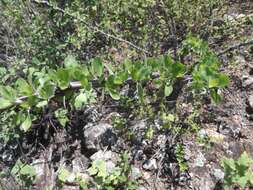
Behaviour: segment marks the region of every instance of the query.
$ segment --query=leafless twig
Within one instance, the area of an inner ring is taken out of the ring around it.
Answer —
[[[227,48],[227,49],[224,50],[218,53],[218,56],[220,56],[234,50],[244,46],[253,45],[253,39],[245,42],[242,42],[240,43]]]

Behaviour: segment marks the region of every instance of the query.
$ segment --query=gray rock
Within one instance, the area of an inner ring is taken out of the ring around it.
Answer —
[[[139,186],[136,190],[149,190],[147,188],[143,186]]]
[[[236,158],[237,158],[243,153],[244,149],[243,143],[242,145],[240,142],[232,141],[230,143],[229,141],[229,146],[227,152],[228,153],[229,153],[231,157]]]
[[[104,148],[102,147],[110,146],[116,143],[117,139],[117,137],[115,133],[113,133],[111,125],[105,123],[101,123],[99,124],[94,126],[90,126],[85,129],[84,133],[85,141],[85,145],[88,150],[99,151],[97,150]]]
[[[137,120],[139,121],[134,121],[130,123],[130,127],[132,130],[134,135],[133,136],[133,137],[135,144],[138,144],[143,146],[143,142],[145,144],[147,139],[144,139],[146,131],[147,125],[147,124],[146,120]]]
[[[105,160],[103,161],[111,160],[111,159],[115,160],[115,157],[118,157],[111,151],[103,151],[101,150],[93,154],[90,158],[92,161],[99,160]]]
[[[244,76],[242,80],[242,86],[244,87],[248,87],[252,85],[253,85],[253,77],[251,76],[244,77],[246,76]]]
[[[149,171],[157,169],[157,163],[155,159],[149,159],[151,160],[147,160],[143,165],[143,167],[145,170],[149,170]]]
[[[87,169],[89,165],[89,159],[82,155],[79,155],[75,157],[72,161],[72,172],[77,173],[81,173]]]
[[[215,184],[210,175],[206,174],[204,174],[202,175],[197,177],[193,177],[192,180],[192,186],[199,190],[214,190],[215,188]]]
[[[218,129],[219,133],[223,134],[221,135],[229,136],[234,138],[238,138],[236,137],[240,136],[241,132],[241,126],[236,123],[232,122],[228,122],[230,123],[225,123],[218,126]]]
[[[200,151],[197,155],[197,157],[194,161],[194,166],[197,167],[204,167],[205,163],[206,163],[206,159],[202,153]]]
[[[225,179],[224,178],[224,172],[220,169],[214,169],[213,171],[213,175],[216,179],[217,181]]]
[[[184,158],[186,161],[190,160],[191,156],[192,158],[192,153],[188,146],[185,146],[184,151]]]
[[[250,95],[248,98],[248,105],[251,107],[249,108],[253,110],[253,95]]]
[[[236,56],[234,58],[236,63],[241,64],[245,64],[246,62],[245,57],[241,55]]]
[[[133,180],[136,180],[140,178],[142,175],[141,170],[139,168],[135,167],[134,166],[131,170],[131,177],[129,177]]]
[[[110,160],[105,162],[106,168],[106,172],[107,170],[108,174],[111,174],[116,168],[116,163],[115,163]]]
[[[206,138],[208,135],[205,129],[201,129],[198,133],[198,136],[202,139]]]
[[[65,185],[60,189],[65,190],[79,190],[80,189],[78,185],[75,186]]]

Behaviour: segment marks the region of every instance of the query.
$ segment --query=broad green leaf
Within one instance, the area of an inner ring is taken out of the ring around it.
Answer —
[[[89,170],[87,170],[90,175],[96,175],[98,171],[98,169],[93,165],[89,168],[87,169]]]
[[[174,63],[172,62],[174,62],[172,58],[173,57],[167,56],[169,55],[164,55],[163,58],[163,62],[164,66],[168,68],[172,66]]]
[[[235,161],[232,159],[225,158],[222,160],[222,164],[225,169],[228,168],[233,169],[231,170],[236,170],[236,168]]]
[[[67,122],[69,121],[68,116],[67,118],[68,111],[65,109],[61,108],[59,109],[54,112],[55,114],[55,116],[61,125],[61,126],[65,127]]]
[[[109,73],[109,75],[113,75],[114,74],[114,70],[115,70],[112,64],[104,64],[104,66],[107,70]]]
[[[165,96],[170,96],[173,91],[173,89],[172,85],[170,85],[166,84],[165,87],[164,92]]]
[[[70,72],[71,76],[70,77],[71,79],[80,81],[84,78],[86,78],[86,73],[84,73],[83,69],[78,67],[76,68],[72,68]]]
[[[21,125],[20,127],[22,131],[23,130],[25,132],[27,132],[30,128],[32,126],[32,122],[29,114],[28,114],[25,120]]]
[[[58,71],[57,69],[56,76],[55,75],[56,79],[53,80],[56,80],[61,90],[67,89],[69,87],[70,79],[70,74],[68,70],[66,69],[59,69]]]
[[[250,170],[248,170],[245,175],[248,179],[251,184],[253,184],[253,172]]]
[[[107,87],[105,88],[112,89],[116,89],[117,87],[117,86],[114,82],[115,75],[114,77],[114,75],[110,75],[107,79],[106,82],[105,86]]]
[[[67,169],[63,168],[61,168],[58,173],[58,179],[62,182],[66,182],[67,179],[71,174]]]
[[[15,176],[16,175],[17,175],[23,165],[23,163],[19,160],[21,159],[18,159],[13,167],[11,171],[11,174]]]
[[[74,104],[75,108],[79,109],[83,107],[82,106],[88,103],[88,98],[86,93],[80,93],[75,99],[75,100]]]
[[[219,79],[217,77],[211,76],[213,77],[209,77],[208,82],[208,88],[212,88],[220,86],[219,85]]]
[[[142,65],[141,64],[137,62],[136,65],[135,64],[131,71],[131,76],[134,81],[140,81],[142,77],[142,72],[141,68],[142,70]]]
[[[183,77],[186,71],[186,66],[184,64],[176,62],[175,64],[174,62],[171,66],[171,71],[173,76],[174,77],[172,78]]]
[[[104,161],[102,160],[95,160],[94,162],[93,160],[92,166],[88,169],[88,173],[91,175],[97,175],[99,177],[105,178],[107,175],[106,170],[106,166]]]
[[[151,67],[143,67],[139,70],[140,74],[140,77],[141,75],[140,80],[145,80],[150,79],[151,71]]]
[[[100,177],[106,177],[107,176],[106,169],[105,161],[101,160],[96,160],[95,163],[96,168],[97,166],[98,171],[97,176]]]
[[[28,84],[24,79],[20,78],[19,78],[16,83],[18,87],[18,90],[21,95],[25,95],[28,96],[33,95],[33,90],[31,86],[31,85]]]
[[[28,164],[23,164],[25,165],[21,168],[20,173],[22,175],[31,176],[35,176],[36,174],[35,168],[32,166]]]
[[[41,101],[37,103],[36,107],[40,108],[46,106],[48,103],[48,101],[44,100],[45,101]]]
[[[214,89],[212,90],[211,90],[210,94],[213,101],[217,104],[218,104],[222,101],[222,97],[221,96],[217,91],[218,90]]]
[[[253,161],[246,152],[242,152],[244,153],[239,157],[238,161],[237,161],[239,165],[242,165],[246,167],[249,167],[251,163],[252,165]]]
[[[226,75],[222,73],[221,72],[218,76],[219,80],[219,87],[221,88],[226,87],[229,83],[229,77]]]
[[[248,180],[247,176],[239,176],[236,182],[240,185],[241,188],[244,189],[248,182]]]
[[[0,109],[5,109],[13,105],[14,104],[10,101],[3,98],[0,98]]]
[[[85,178],[84,180],[84,177],[78,173],[77,172],[76,179],[77,183],[78,183],[82,190],[88,189],[88,184],[86,180]]]
[[[116,89],[108,89],[110,96],[115,100],[119,100],[120,99],[120,95]]]
[[[37,104],[37,103],[36,99],[37,100],[36,96],[29,96],[27,99],[27,100],[20,104],[20,107],[27,109]]]
[[[77,67],[78,65],[78,63],[76,59],[73,55],[68,55],[64,60],[64,64],[65,68]]]
[[[159,65],[160,67],[158,60],[157,62],[157,58],[151,57],[149,58],[148,58],[145,60],[148,66],[151,66],[153,70],[155,70],[159,68]]]
[[[101,59],[99,58],[95,58],[91,63],[91,73],[96,76],[99,77],[101,77],[103,74],[104,70],[104,66]]]
[[[227,76],[224,74],[221,73],[219,74],[212,75],[208,77],[208,88],[212,88],[217,87],[221,88],[225,87],[229,84],[229,80],[228,76]]]
[[[81,84],[87,91],[91,90],[91,86],[87,78],[83,78],[81,81]]]
[[[47,100],[53,97],[55,92],[55,86],[49,82],[45,82],[47,83],[44,83],[44,85],[40,87],[39,92],[39,97],[43,99]]]
[[[125,79],[126,81],[128,77],[128,73],[123,71],[121,72],[119,72],[114,78],[114,84],[120,85],[124,83]]]
[[[129,59],[126,59],[124,62],[124,66],[128,72],[129,73],[131,73],[132,72],[133,64]]]
[[[12,102],[16,100],[17,95],[16,90],[15,91],[12,87],[8,86],[0,86],[0,96],[7,100],[8,100]]]

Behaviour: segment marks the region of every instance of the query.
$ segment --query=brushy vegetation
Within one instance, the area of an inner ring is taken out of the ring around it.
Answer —
[[[208,29],[213,18],[221,16],[227,8],[227,2],[222,0],[198,0],[194,1],[186,0],[84,0],[20,1],[0,0],[0,47],[0,56],[5,55],[5,64],[0,65],[0,141],[4,146],[8,146],[15,142],[21,142],[29,137],[38,135],[41,129],[54,131],[71,128],[79,112],[92,105],[98,106],[109,102],[129,112],[136,118],[144,118],[153,122],[156,117],[162,121],[162,131],[170,130],[174,134],[196,132],[199,128],[196,120],[200,105],[208,96],[214,105],[222,102],[222,90],[229,85],[229,76],[221,70],[221,64],[217,53],[210,48],[206,40],[211,33]],[[83,190],[93,186],[99,189],[136,189],[138,183],[130,179],[131,169],[129,156],[121,151],[122,155],[115,170],[109,174],[106,170],[106,166],[103,160],[94,161],[87,171],[92,178],[92,181],[85,181],[80,174],[73,174],[63,167],[57,169],[58,174],[57,183],[61,188],[71,177]],[[237,161],[225,159],[223,163],[225,171],[225,186],[230,186],[237,183],[244,187],[248,182],[252,183],[252,174],[249,169],[251,161],[244,153]],[[1,176],[13,175],[18,183],[27,188],[31,187],[36,177],[35,170],[27,161],[18,159],[12,164],[10,173],[2,172]],[[177,127],[183,122],[178,114],[179,110],[170,107],[169,102],[174,100],[183,92],[188,97],[194,106],[194,113],[183,120],[190,128]],[[127,117],[115,116],[111,120],[114,128],[124,135],[125,141],[131,141],[133,134],[132,129],[127,126],[129,122]],[[182,144],[178,144],[175,149],[176,162],[178,163],[180,172],[185,172],[188,168]],[[152,139],[155,131],[150,127],[145,132],[145,139]],[[126,94],[123,89],[127,87],[131,90]],[[43,187],[48,190],[54,187]]]

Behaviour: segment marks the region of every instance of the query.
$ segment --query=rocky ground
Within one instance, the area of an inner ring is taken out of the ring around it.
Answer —
[[[136,109],[126,110],[110,103],[93,105],[75,115],[76,119],[66,129],[51,129],[45,127],[37,131],[37,134],[27,134],[27,137],[20,142],[15,142],[4,147],[0,145],[1,155],[0,170],[4,170],[11,166],[18,156],[23,157],[36,168],[37,178],[33,189],[39,189],[47,184],[56,184],[57,169],[64,165],[72,173],[79,173],[87,180],[92,177],[86,172],[94,160],[104,160],[108,171],[114,170],[121,154],[126,149],[129,154],[129,161],[131,166],[130,179],[138,182],[137,190],[161,190],[165,189],[184,190],[190,189],[201,190],[219,190],[223,189],[224,172],[220,162],[224,156],[237,159],[245,151],[253,157],[253,145],[252,141],[253,135],[253,46],[243,46],[231,52],[223,53],[220,57],[223,64],[223,69],[231,78],[229,87],[224,90],[223,94],[224,100],[220,105],[214,105],[207,99],[197,114],[193,104],[187,101],[184,93],[180,93],[179,97],[175,100],[181,127],[193,128],[194,132],[181,133],[170,130],[162,130],[159,119],[152,122],[147,119],[132,118],[130,113]],[[217,26],[221,28],[226,17],[230,23],[224,30],[229,32],[224,36],[210,36],[208,39],[213,48],[218,52],[241,42],[242,37],[253,37],[253,19],[252,15],[253,4],[249,2],[230,9],[224,18],[219,18],[221,25]],[[114,127],[113,118],[116,114],[127,118],[127,127],[132,129],[131,140],[128,140],[128,134]],[[187,167],[186,171],[180,171],[176,150],[178,144],[182,145],[184,152],[182,160],[186,163]],[[19,188],[12,177],[2,179],[2,183],[6,190],[15,190]],[[70,176],[65,185],[58,189],[71,190],[80,189]],[[145,138],[145,132],[148,126],[155,131],[152,139]],[[184,119],[193,114],[198,115],[191,121]],[[251,17],[251,25],[243,20]]]

